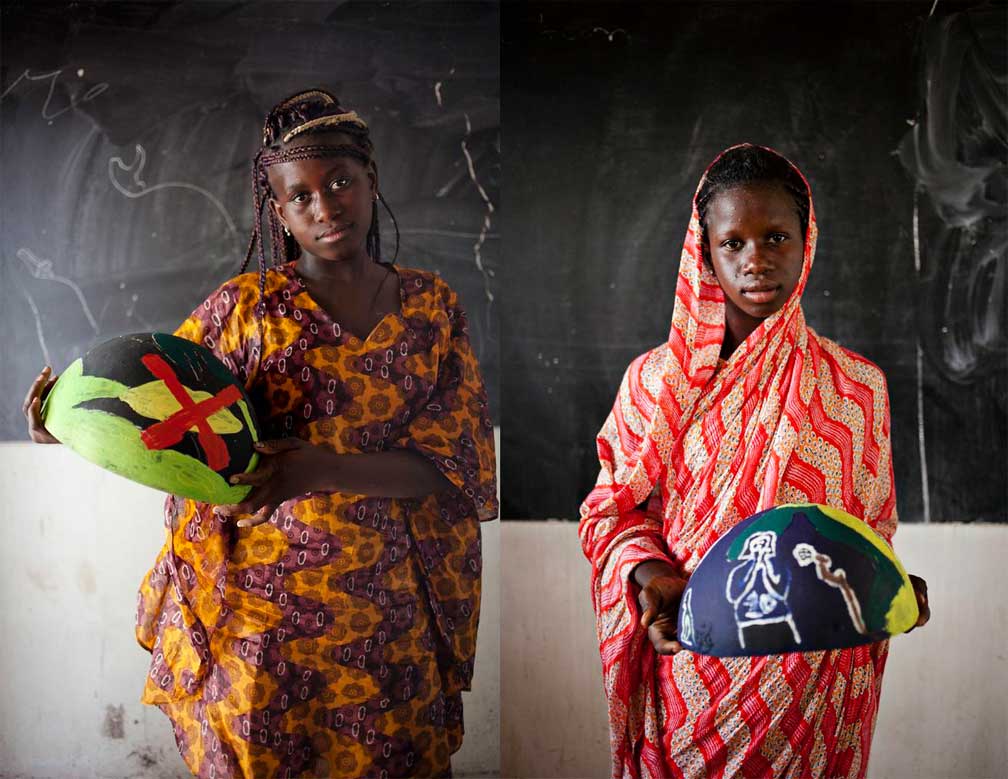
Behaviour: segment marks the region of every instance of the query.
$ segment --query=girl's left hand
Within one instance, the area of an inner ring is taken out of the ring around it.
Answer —
[[[927,585],[925,580],[915,575],[909,574],[909,578],[914,590],[919,609],[919,616],[917,622],[906,632],[911,632],[914,628],[922,626],[928,622],[930,618],[930,611],[928,599]]]
[[[253,488],[242,503],[214,507],[215,514],[225,518],[243,514],[252,514],[236,523],[240,527],[251,527],[267,522],[280,504],[313,490],[324,489],[324,475],[334,467],[336,455],[329,450],[297,438],[287,438],[258,442],[255,449],[264,458],[255,471],[233,475],[230,479],[230,484],[252,484]]]

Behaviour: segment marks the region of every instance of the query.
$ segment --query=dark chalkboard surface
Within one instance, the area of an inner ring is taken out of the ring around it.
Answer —
[[[505,518],[574,518],[598,471],[594,440],[631,358],[667,338],[679,255],[697,179],[719,150],[743,140],[772,146],[794,160],[811,180],[820,229],[816,263],[803,301],[808,320],[816,330],[879,363],[888,378],[899,512],[904,521],[1005,521],[1007,504],[1006,197],[1005,6],[930,3],[544,4],[506,8],[502,21],[502,107],[505,118],[506,195],[504,293],[502,480]]]
[[[0,85],[2,291],[0,377],[3,406],[0,435],[8,440],[26,438],[20,403],[31,381],[45,362],[60,370],[89,347],[124,332],[173,329],[213,289],[236,272],[246,248],[252,220],[250,162],[258,146],[263,117],[272,105],[298,90],[317,86],[329,89],[370,123],[383,191],[402,228],[399,264],[436,270],[461,294],[497,420],[499,334],[495,272],[500,250],[499,11],[494,2],[197,2],[61,3],[7,0],[2,4],[2,75]],[[383,250],[388,258],[395,246],[391,222],[382,221]]]

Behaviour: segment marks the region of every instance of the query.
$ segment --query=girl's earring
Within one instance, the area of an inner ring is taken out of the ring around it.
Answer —
[[[284,234],[289,237],[292,235],[286,225],[285,227],[284,225],[283,230]]]

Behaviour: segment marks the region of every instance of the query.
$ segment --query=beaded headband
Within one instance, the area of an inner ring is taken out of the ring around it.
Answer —
[[[324,126],[350,124],[354,125],[364,130],[368,129],[368,125],[353,111],[349,111],[341,114],[319,117],[308,121],[291,130],[282,137],[283,143],[287,143],[293,138],[311,129]]]
[[[324,103],[328,105],[333,105],[337,102],[330,94],[322,90],[316,89],[312,89],[294,95],[276,106],[273,110],[278,111],[300,102],[305,102],[313,98],[319,98]]]
[[[355,145],[347,144],[328,145],[319,144],[317,145],[304,145],[263,154],[259,160],[260,165],[264,168],[277,164],[293,161],[318,158],[322,157],[345,156],[356,159],[365,165],[371,164],[371,158],[365,151]]]

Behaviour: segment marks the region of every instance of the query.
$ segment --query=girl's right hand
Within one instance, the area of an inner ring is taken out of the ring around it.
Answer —
[[[688,581],[675,567],[665,560],[655,559],[642,562],[635,567],[632,573],[632,579],[640,588],[638,595],[638,602],[641,611],[640,626],[647,631],[648,638],[658,653],[664,655],[672,655],[682,650],[682,646],[677,639],[678,615],[680,602]]]
[[[638,602],[642,611],[640,625],[647,630],[648,637],[658,654],[673,655],[682,650],[682,646],[677,639],[678,615],[681,598],[688,582],[685,578],[675,575],[656,575],[639,591]]]
[[[23,405],[23,410],[28,426],[29,436],[34,443],[55,444],[61,443],[45,428],[41,415],[41,404],[44,397],[51,389],[57,377],[51,375],[51,368],[46,366],[35,380],[28,392]]]

